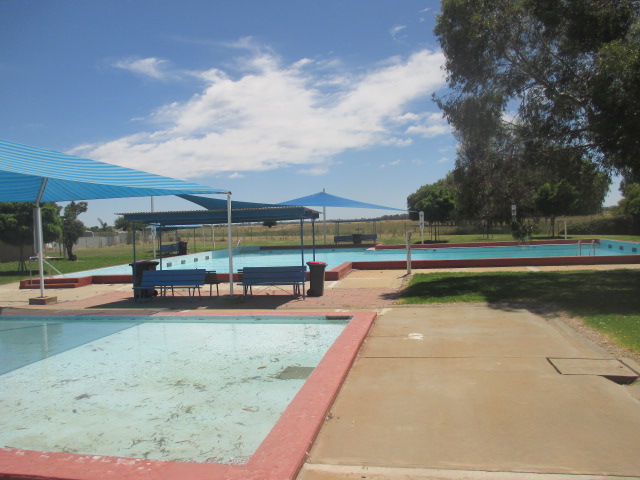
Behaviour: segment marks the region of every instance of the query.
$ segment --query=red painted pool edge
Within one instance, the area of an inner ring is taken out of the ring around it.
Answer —
[[[376,313],[352,312],[343,315],[352,317],[349,323],[327,352],[314,371],[246,465],[229,465],[175,462],[102,456],[30,451],[19,449],[0,449],[0,479],[65,480],[98,480],[135,479],[172,480],[176,479],[203,480],[221,480],[260,479],[289,480],[294,478],[306,459],[307,453],[323,423],[325,417],[349,371],[359,349],[376,317]],[[215,315],[247,315],[247,312],[206,312]],[[180,312],[180,315],[200,314],[204,312]],[[251,313],[269,316],[274,312]],[[287,315],[306,315],[292,312]],[[323,315],[321,312],[308,315]],[[335,312],[325,315],[336,316]]]

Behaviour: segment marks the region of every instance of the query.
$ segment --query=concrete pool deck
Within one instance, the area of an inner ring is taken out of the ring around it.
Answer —
[[[134,311],[207,310],[376,311],[378,315],[337,397],[299,475],[297,480],[380,479],[567,479],[640,478],[640,382],[623,386],[603,377],[635,376],[640,370],[637,362],[614,358],[554,318],[543,317],[525,309],[473,304],[441,305],[411,307],[394,305],[396,292],[408,278],[403,271],[355,271],[341,281],[325,283],[325,296],[296,301],[289,293],[270,288],[247,299],[225,297],[226,287],[221,288],[221,297],[203,298],[173,297],[133,303],[130,285],[93,285],[76,289],[49,291],[60,300],[56,305],[28,306],[28,299],[38,295],[38,290],[18,290],[16,284],[0,287],[0,307],[25,312],[36,309],[86,313],[97,310]],[[534,270],[566,270],[574,267],[538,267]],[[608,268],[604,266],[588,266],[590,270]]]

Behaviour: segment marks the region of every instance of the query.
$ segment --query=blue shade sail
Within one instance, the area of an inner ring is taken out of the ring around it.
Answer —
[[[409,210],[389,207],[357,201],[325,193],[326,192],[320,192],[315,194],[279,203],[279,205],[296,205],[322,207],[337,207],[374,209],[400,211],[406,212]]]
[[[37,200],[44,178],[48,179],[40,202],[49,202],[170,195],[176,195],[185,193],[218,194],[227,193],[227,191],[102,162],[44,149],[20,144],[0,139],[0,201],[20,201],[33,202]]]

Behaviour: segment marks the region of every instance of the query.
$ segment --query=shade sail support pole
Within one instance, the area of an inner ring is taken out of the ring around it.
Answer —
[[[323,205],[323,227],[324,231],[323,244],[326,245],[327,245],[327,233],[326,214],[326,206]],[[323,187],[323,193],[325,193],[325,189]]]
[[[316,251],[315,232],[315,220],[313,219],[311,220],[312,224],[312,238],[313,256],[313,260],[315,263],[316,259]],[[326,245],[326,241],[325,239],[325,243]]]
[[[44,263],[43,254],[44,256],[43,247],[44,243],[43,238],[42,218],[41,207],[41,201],[48,179],[49,178],[44,177],[35,204],[37,227],[38,232],[37,239],[38,258],[39,270],[40,297],[45,297],[44,278]]]
[[[300,230],[301,250],[301,264],[303,268],[305,264],[304,261],[304,236],[303,219],[300,219]]]
[[[234,295],[233,263],[232,231],[232,212],[231,207],[232,203],[231,198],[231,192],[227,192],[227,210],[228,230],[227,234],[228,240],[228,247],[229,269],[229,291],[230,297]]]

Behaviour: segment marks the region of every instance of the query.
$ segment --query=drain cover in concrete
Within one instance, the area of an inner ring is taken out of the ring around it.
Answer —
[[[593,375],[602,376],[618,383],[631,383],[639,377],[635,372],[619,361],[611,359],[582,359],[560,358],[548,358],[549,362],[557,369],[560,374],[567,375]]]
[[[276,376],[276,378],[285,380],[292,379],[307,379],[313,371],[314,367],[288,366],[281,373]]]

